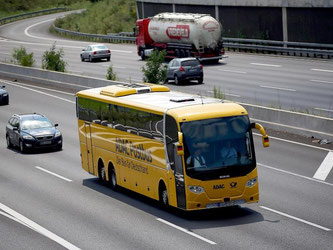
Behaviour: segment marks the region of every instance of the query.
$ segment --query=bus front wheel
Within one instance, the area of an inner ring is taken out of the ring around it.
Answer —
[[[168,193],[166,188],[164,184],[162,186],[161,184],[160,191],[160,201],[161,205],[165,208],[168,208],[169,206],[168,197]]]

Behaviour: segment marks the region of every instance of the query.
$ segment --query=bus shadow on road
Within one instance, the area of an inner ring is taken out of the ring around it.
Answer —
[[[199,229],[221,227],[226,227],[257,223],[265,220],[262,214],[255,210],[258,206],[254,204],[250,205],[238,206],[188,212],[173,208],[164,209],[158,201],[152,199],[121,187],[114,191],[101,183],[98,178],[83,179],[83,186],[87,187],[104,195],[133,207],[141,210],[154,216],[188,229]]]

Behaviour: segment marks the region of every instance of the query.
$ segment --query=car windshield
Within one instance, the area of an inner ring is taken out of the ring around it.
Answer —
[[[183,66],[193,66],[191,67],[196,66],[200,65],[200,62],[197,60],[186,60],[188,61],[184,61],[180,64]]]
[[[99,49],[103,50],[108,49],[103,45],[97,45],[92,47],[95,49]]]
[[[43,128],[51,128],[52,126],[51,122],[49,120],[45,119],[41,119],[37,120],[25,120],[22,122],[21,129],[24,130],[38,129]]]
[[[182,123],[181,128],[184,137],[184,141],[186,173],[193,178],[204,180],[221,178],[221,176],[231,177],[244,175],[252,171],[255,166],[254,153],[253,148],[252,135],[249,129],[249,121],[248,116],[234,116],[232,117],[216,118]]]

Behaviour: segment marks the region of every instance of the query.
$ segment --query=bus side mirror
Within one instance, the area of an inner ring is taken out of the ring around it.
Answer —
[[[249,125],[251,126],[249,127],[257,129],[261,133],[262,137],[263,148],[264,147],[269,147],[270,143],[269,145],[269,138],[264,129],[262,125],[258,123],[253,123]]]
[[[178,142],[176,143],[175,144],[177,148],[177,155],[179,156],[183,156],[184,154],[183,136],[184,135],[180,132],[178,132]]]

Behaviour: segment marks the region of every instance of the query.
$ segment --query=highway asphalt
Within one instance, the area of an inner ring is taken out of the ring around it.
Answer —
[[[319,114],[329,117],[333,117],[333,61],[331,60],[264,55],[227,52],[228,58],[218,64],[212,65],[204,65],[204,84],[200,85],[193,82],[176,87],[171,81],[169,86],[174,89],[197,94],[212,95],[214,87],[222,92],[226,98],[236,101],[311,113]],[[68,63],[67,70],[73,74],[86,75],[105,79],[107,68],[111,65],[121,81],[142,82],[142,73],[141,69],[145,64],[136,53],[136,46],[131,44],[106,44],[112,51],[111,63],[105,61],[92,63],[80,61],[80,51],[90,42],[83,42],[60,38],[49,33],[49,28],[55,18],[64,14],[59,13],[50,15],[23,20],[0,27],[0,61],[11,61],[13,49],[23,46],[30,52],[34,53],[36,67],[41,67],[41,58],[43,53],[55,43],[57,47],[64,50],[64,59]]]
[[[125,190],[115,192],[100,184],[97,178],[86,173],[81,167],[75,110],[75,98],[72,92],[50,89],[23,83],[1,80],[10,94],[10,105],[0,107],[0,249],[172,249],[331,249],[333,242],[332,190],[333,186],[333,173],[328,171],[326,178],[314,178],[320,166],[331,153],[330,149],[321,148],[316,144],[304,144],[271,136],[271,147],[262,149],[260,136],[255,136],[256,155],[259,169],[260,200],[258,204],[246,205],[233,209],[223,209],[187,214],[172,210],[166,212],[158,206],[156,202]],[[228,81],[237,80],[239,76],[222,70],[235,70],[240,72],[234,74],[245,75],[240,84],[246,79],[250,80],[256,74],[257,80],[267,81],[273,77],[276,82],[283,83],[280,78],[288,79],[295,85],[279,85],[279,88],[295,88],[299,86],[307,89],[307,97],[325,92],[324,86],[305,83],[298,77],[321,78],[331,81],[330,72],[311,70],[312,69],[328,69],[333,66],[329,61],[285,58],[231,53],[226,63],[215,66],[207,66],[207,79],[203,86],[206,92],[215,81],[220,82],[229,73]],[[5,126],[10,116],[15,113],[26,113],[35,112],[44,114],[59,125],[64,137],[64,146],[62,151],[42,151],[23,155],[16,149],[7,149],[5,138]],[[50,41],[41,39],[35,44],[37,38],[24,36],[24,30],[28,27],[52,17],[54,15],[25,20],[0,28],[0,36],[9,39],[12,35],[25,42],[0,40],[0,48],[1,58],[10,58],[11,48],[22,44],[36,53],[37,59],[49,45]],[[113,52],[112,63],[120,67],[118,73],[125,80],[131,75],[133,80],[142,76],[138,66],[144,65],[135,54],[135,47],[131,45],[110,45]],[[106,62],[98,63],[80,63],[78,55],[80,48],[65,47],[65,58],[69,63],[69,69],[80,71],[85,74],[102,78],[107,67]],[[194,92],[202,86],[195,85],[178,87],[170,84],[170,87]],[[283,67],[263,66],[250,63],[263,63],[273,65],[287,64]],[[50,36],[36,25],[29,32],[34,28],[44,36]],[[327,84],[326,97],[331,95],[332,85]],[[209,70],[218,75],[210,82]],[[74,42],[60,42],[67,46],[72,46]],[[265,74],[257,67],[267,67]],[[79,47],[85,44],[77,41],[75,46]],[[236,63],[244,66],[240,69],[236,67]],[[16,29],[11,31],[13,24]],[[262,87],[267,91],[271,89]]]

